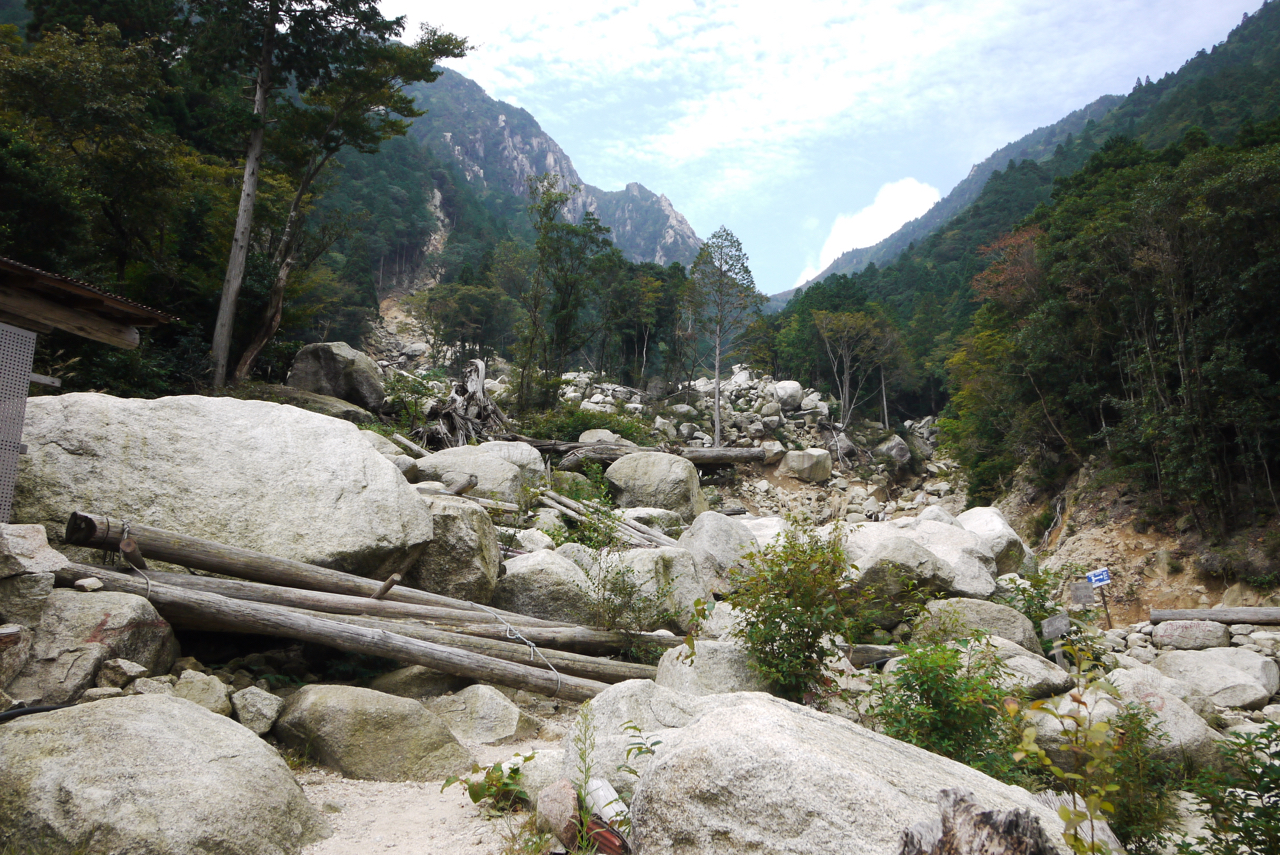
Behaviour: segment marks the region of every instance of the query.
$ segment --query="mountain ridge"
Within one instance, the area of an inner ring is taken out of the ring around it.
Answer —
[[[702,243],[688,222],[664,194],[657,194],[635,181],[620,190],[607,191],[583,181],[568,155],[527,110],[492,98],[474,81],[447,67],[437,81],[411,90],[426,115],[415,120],[409,133],[438,157],[455,165],[488,209],[518,232],[529,228],[521,215],[526,204],[526,180],[547,172],[559,176],[558,189],[571,194],[564,214],[575,223],[590,211],[612,230],[612,239],[621,252],[631,261],[690,264]]]

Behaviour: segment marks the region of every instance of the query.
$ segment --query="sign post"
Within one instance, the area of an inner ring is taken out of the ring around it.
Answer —
[[[1086,574],[1086,580],[1095,588],[1100,589],[1099,591],[1107,618],[1108,624],[1108,629],[1113,629],[1113,624],[1105,593],[1105,586],[1111,582],[1111,577],[1108,567],[1102,567],[1097,570],[1090,572]]]
[[[1041,623],[1041,632],[1044,639],[1053,641],[1052,655],[1057,664],[1065,670],[1067,666],[1062,649],[1061,638],[1070,628],[1070,619],[1068,613],[1064,611],[1044,619]]]

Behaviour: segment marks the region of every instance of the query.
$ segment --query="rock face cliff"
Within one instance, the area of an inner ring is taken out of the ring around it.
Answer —
[[[633,182],[621,191],[606,191],[583,182],[569,157],[526,110],[492,99],[479,85],[459,73],[447,69],[437,81],[413,89],[419,106],[428,113],[414,121],[411,133],[438,157],[455,166],[488,210],[499,220],[515,222],[525,205],[527,178],[549,172],[559,176],[559,188],[566,191],[575,186],[566,214],[576,223],[590,210],[611,230],[614,242],[627,258],[635,262],[692,263],[702,243],[690,225],[667,198]]]

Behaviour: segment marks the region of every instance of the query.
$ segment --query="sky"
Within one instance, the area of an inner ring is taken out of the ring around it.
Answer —
[[[704,239],[723,224],[737,235],[749,255],[756,284],[765,294],[786,290],[808,279],[845,250],[875,243],[924,211],[996,149],[1107,94],[1127,94],[1138,77],[1158,78],[1224,38],[1262,0],[789,0],[783,4],[728,0],[575,0],[430,4],[408,0],[382,0],[384,14],[408,16],[407,37],[425,23],[467,38],[473,51],[445,64],[478,82],[491,96],[527,109],[568,154],[585,182],[613,191],[634,180],[667,197]]]

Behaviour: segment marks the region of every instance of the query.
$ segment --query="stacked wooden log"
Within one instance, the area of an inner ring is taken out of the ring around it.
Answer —
[[[614,527],[618,537],[623,541],[639,547],[677,547],[678,541],[650,527],[636,521],[627,519],[614,511],[596,503],[588,501],[578,502],[548,489],[541,494],[539,501],[542,505],[557,511],[581,523],[594,520],[603,522]]]
[[[655,676],[655,668],[605,657],[633,646],[639,639],[669,648],[684,642],[676,636],[625,633],[538,619],[377,580],[132,523],[125,548],[147,558],[217,575],[213,577],[161,571],[151,567],[72,564],[57,573],[58,583],[66,587],[88,578],[99,580],[106,589],[145,596],[176,628],[264,634],[324,644],[344,651],[376,655],[464,677],[577,701],[593,697],[610,683]],[[75,512],[67,523],[67,543],[118,552],[126,530],[122,522],[98,515]]]

